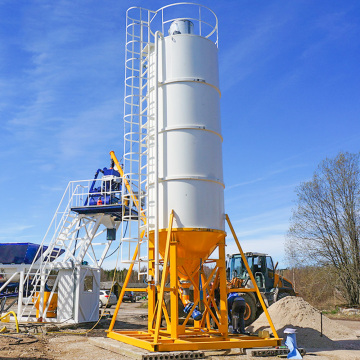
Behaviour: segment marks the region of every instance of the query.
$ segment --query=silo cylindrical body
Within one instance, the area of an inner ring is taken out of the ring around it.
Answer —
[[[153,80],[150,84],[149,100],[151,105],[149,139],[149,219],[150,229],[159,228],[159,252],[164,253],[166,234],[171,210],[174,210],[173,231],[178,240],[178,255],[185,258],[190,271],[202,261],[206,260],[213,251],[220,238],[224,238],[224,191],[222,161],[222,142],[220,116],[220,98],[218,68],[218,50],[216,45],[207,38],[192,34],[177,34],[158,39],[158,45],[153,47],[150,62],[152,69]]]

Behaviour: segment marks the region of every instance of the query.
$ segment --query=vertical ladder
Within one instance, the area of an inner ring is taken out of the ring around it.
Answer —
[[[132,8],[127,11],[126,35],[125,66],[124,122],[124,174],[137,198],[141,207],[141,217],[131,213],[124,215],[122,229],[122,248],[121,259],[123,263],[133,263],[132,257],[135,247],[139,246],[138,256],[135,262],[137,267],[138,276],[147,274],[148,254],[149,218],[148,188],[149,184],[148,163],[148,145],[149,109],[151,105],[148,97],[151,72],[149,61],[152,35],[150,29],[151,18],[155,13],[149,10],[138,8]],[[123,189],[123,203],[129,204],[130,209],[134,207],[134,198]]]

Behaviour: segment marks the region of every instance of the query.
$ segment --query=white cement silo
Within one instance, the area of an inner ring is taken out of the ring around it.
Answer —
[[[159,36],[157,46],[152,48],[152,58],[153,79],[149,94],[152,112],[150,133],[155,134],[149,138],[149,158],[155,159],[155,149],[158,148],[158,199],[150,175],[149,190],[149,203],[158,203],[158,230],[167,229],[170,210],[174,209],[175,217],[173,229],[205,229],[224,230],[224,192],[222,161],[222,143],[220,117],[220,100],[217,47],[215,43],[203,36],[177,32],[163,38]],[[149,160],[149,173],[155,175],[155,162]],[[155,216],[150,207],[150,225]],[[173,24],[171,28],[182,28]],[[182,29],[191,28],[183,25]],[[157,131],[157,145],[155,132]]]

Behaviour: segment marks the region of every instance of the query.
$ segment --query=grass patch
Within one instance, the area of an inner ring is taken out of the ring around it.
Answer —
[[[139,303],[138,309],[139,308],[147,308],[148,306],[148,301],[144,301],[146,302]]]
[[[323,310],[322,313],[326,315],[335,315],[339,314],[340,311],[338,307],[334,308],[336,309],[328,310]]]

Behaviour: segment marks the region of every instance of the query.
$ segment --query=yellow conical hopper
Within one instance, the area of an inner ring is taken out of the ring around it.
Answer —
[[[178,270],[180,280],[188,280],[188,275],[192,274],[197,271],[204,262],[212,253],[221,239],[224,238],[224,232],[219,230],[187,229],[173,229],[172,235],[177,244]],[[165,251],[167,230],[163,230],[159,232],[159,250],[160,254],[164,259]],[[187,269],[185,272],[183,268]]]

